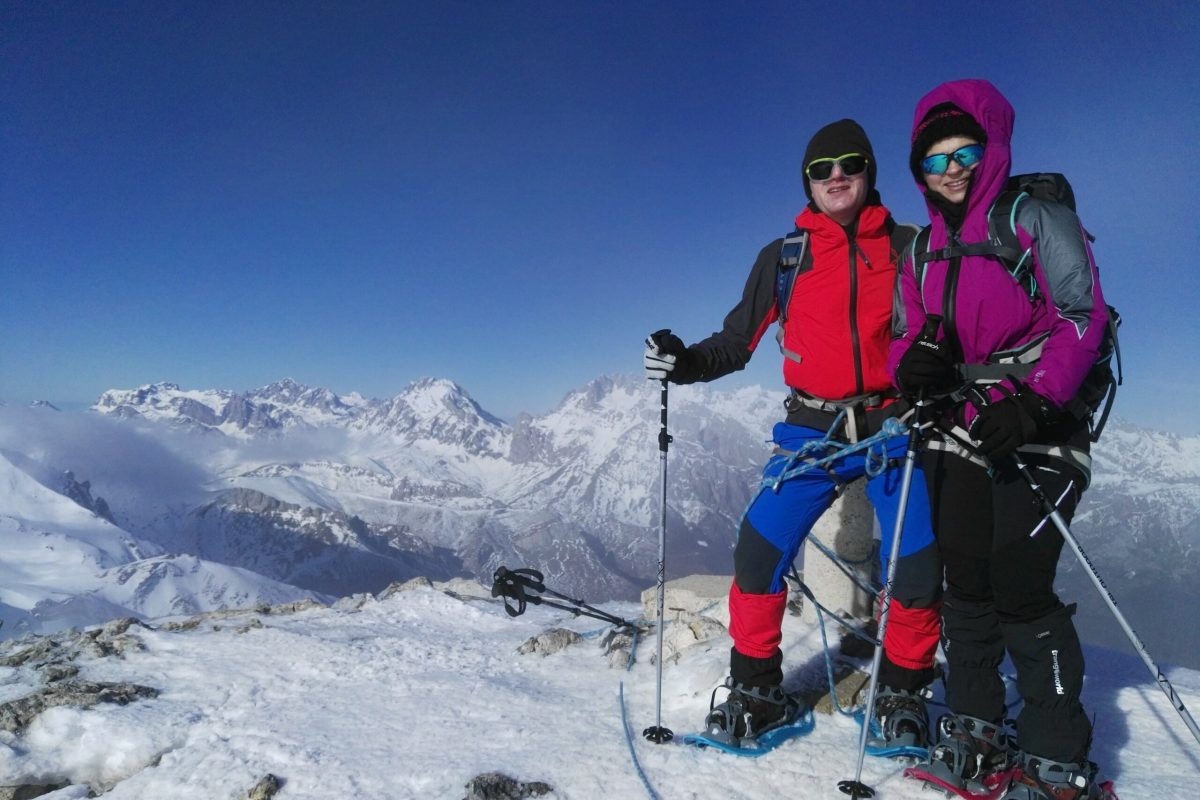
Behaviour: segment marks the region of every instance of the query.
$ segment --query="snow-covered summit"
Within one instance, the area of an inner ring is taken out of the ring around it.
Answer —
[[[354,429],[386,434],[410,443],[420,441],[459,448],[473,456],[499,457],[506,454],[510,432],[506,423],[487,412],[459,385],[447,379],[425,378],[412,383],[393,398],[363,412],[351,425]]]
[[[105,646],[84,648],[85,637],[10,643],[4,650],[3,701],[46,693],[45,676],[76,666],[80,681],[145,688],[132,703],[47,708],[18,730],[0,733],[0,784],[70,784],[52,796],[79,799],[96,789],[112,800],[241,798],[268,774],[283,784],[278,800],[461,800],[474,777],[494,772],[547,786],[546,800],[625,798],[712,800],[771,797],[840,798],[836,785],[855,774],[859,728],[849,716],[817,713],[814,732],[755,760],[680,745],[681,736],[698,728],[727,667],[730,639],[718,621],[689,614],[677,621],[668,616],[660,722],[676,734],[675,742],[659,745],[644,740],[640,731],[658,721],[653,636],[642,637],[628,671],[605,649],[604,625],[540,606],[513,620],[484,593],[426,587],[286,613],[269,609],[154,628],[114,626],[89,637]],[[1097,722],[1091,754],[1126,799],[1191,796],[1197,768],[1194,741],[1138,659],[1090,648],[1083,700]],[[784,675],[787,688],[820,692],[826,684],[819,632],[792,614],[784,618]],[[930,796],[892,760],[868,758],[862,779],[887,800],[924,800]],[[582,636],[563,650],[519,652],[551,627],[567,628]],[[1169,677],[1191,710],[1200,706],[1200,673],[1176,668]],[[629,620],[640,613],[634,604],[611,604],[604,610]]]
[[[300,429],[343,428],[381,433],[409,441],[423,440],[464,447],[474,454],[500,455],[506,448],[507,424],[485,411],[458,385],[446,379],[426,378],[414,382],[388,401],[368,400],[356,393],[343,397],[326,388],[307,386],[288,378],[243,393],[225,389],[187,390],[173,383],[150,384],[131,390],[112,389],[103,393],[92,409],[123,418],[138,418],[185,428],[210,430],[243,439]]]

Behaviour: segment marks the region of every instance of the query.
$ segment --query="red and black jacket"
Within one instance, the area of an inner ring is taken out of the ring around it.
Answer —
[[[783,327],[782,349],[787,353],[783,368],[785,384],[806,395],[825,400],[841,400],[893,389],[885,366],[890,342],[896,264],[899,258],[892,245],[893,220],[883,205],[864,206],[856,222],[846,229],[825,215],[806,208],[796,219],[797,228],[807,231],[811,261],[806,258],[793,283]],[[726,316],[722,330],[688,348],[696,356],[697,381],[710,381],[745,367],[770,325],[779,318],[776,287],[783,239],[777,239],[761,250],[750,273],[741,300]]]

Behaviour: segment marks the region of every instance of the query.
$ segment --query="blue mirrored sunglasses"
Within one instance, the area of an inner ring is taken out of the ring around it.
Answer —
[[[960,148],[949,154],[936,154],[923,159],[921,163],[922,170],[927,174],[940,175],[947,171],[951,160],[957,162],[962,168],[966,169],[975,165],[982,159],[985,149],[983,144],[971,144]]]

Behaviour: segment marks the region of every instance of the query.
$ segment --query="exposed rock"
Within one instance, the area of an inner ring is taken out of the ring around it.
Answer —
[[[419,576],[404,582],[394,581],[387,586],[383,591],[378,594],[377,599],[381,601],[388,599],[397,594],[414,590],[420,588],[433,588],[433,584],[428,577]]]
[[[72,629],[45,636],[28,636],[0,644],[0,666],[18,667],[29,666],[42,670],[44,679],[51,681],[59,680],[65,676],[62,670],[71,668],[63,666],[81,656],[103,658],[112,656],[123,657],[127,653],[144,649],[140,640],[129,631],[133,627],[144,628],[142,623],[132,618],[116,619],[93,630],[81,631]],[[44,668],[54,666],[48,673]]]
[[[836,683],[835,688],[838,704],[842,708],[850,708],[861,701],[860,695],[865,691],[870,678],[869,674],[844,666],[840,666],[835,674]],[[805,697],[813,706],[815,711],[826,714],[833,714],[835,710],[831,693],[826,691],[819,698]]]
[[[712,617],[728,626],[728,595],[732,577],[719,575],[692,575],[669,581],[664,585],[664,615],[668,618],[681,613],[701,614]],[[644,590],[641,595],[644,619],[657,619],[657,586]]]
[[[267,774],[253,787],[243,796],[242,800],[269,800],[274,797],[281,787],[283,782],[276,776],[271,774]]]
[[[73,664],[59,663],[54,663],[46,665],[40,669],[40,675],[45,682],[50,683],[75,677],[80,671],[79,667]]]
[[[479,775],[469,781],[466,785],[467,793],[463,800],[522,800],[526,798],[543,796],[553,791],[552,787],[543,782],[522,782],[498,772],[492,772]]]
[[[0,800],[31,800],[67,787],[67,783],[41,785],[27,784],[19,786],[0,787]]]
[[[340,611],[358,611],[369,602],[374,601],[375,597],[369,593],[359,593],[339,598],[333,605],[332,608]]]
[[[490,587],[486,587],[474,579],[454,578],[447,581],[436,584],[436,588],[459,599],[491,599]]]
[[[204,622],[254,614],[270,616],[275,615],[288,615],[315,608],[325,608],[323,604],[311,599],[305,599],[297,601],[273,605],[262,605],[242,609],[220,610],[202,613],[181,621],[166,622],[161,625],[160,629],[168,631],[184,631],[196,629]]]
[[[610,668],[628,669],[633,662],[633,646],[634,640],[633,633],[626,629],[614,627],[604,634],[601,640],[600,645],[607,657]]]
[[[71,679],[54,683],[35,693],[0,705],[0,729],[16,733],[22,732],[36,716],[49,707],[68,706],[85,709],[90,708],[100,703],[115,703],[124,705],[139,699],[158,697],[158,689],[129,683],[107,683],[83,681]]]
[[[663,653],[664,661],[673,661],[678,662],[684,650],[696,645],[727,635],[727,628],[721,622],[706,616],[687,612],[679,614],[677,621],[668,624],[663,636]],[[655,663],[657,658],[657,654],[651,656],[650,663]]]
[[[3,644],[3,649],[8,652],[0,658],[0,666],[16,667],[31,663],[37,664],[46,661],[59,646],[52,637],[31,635],[22,638],[8,641]]]
[[[525,655],[536,653],[546,657],[582,640],[579,634],[564,628],[552,628],[529,639],[518,648],[518,653]]]
[[[132,618],[121,618],[107,623],[100,627],[80,633],[78,641],[78,653],[101,658],[115,655],[122,658],[128,652],[136,652],[145,649],[140,640],[129,632],[131,628],[147,628],[139,620]]]
[[[92,512],[111,523],[116,524],[111,511],[106,501],[101,497],[92,495],[90,481],[76,481],[73,471],[67,470],[62,473],[60,493],[72,500],[82,507]]]
[[[325,608],[324,604],[310,598],[306,598],[298,601],[273,605],[268,607],[267,613],[271,615],[284,615],[296,613],[307,610]]]

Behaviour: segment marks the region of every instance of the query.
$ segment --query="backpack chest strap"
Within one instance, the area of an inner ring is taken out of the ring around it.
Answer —
[[[932,261],[946,261],[958,256],[995,256],[1006,262],[1020,262],[1024,255],[1023,251],[995,242],[989,241],[945,246],[936,250],[916,253],[916,263],[922,265]]]
[[[964,381],[989,383],[1001,381],[1011,376],[1022,379],[1031,373],[1037,365],[1042,353],[1044,344],[1049,337],[1049,332],[1018,348],[992,353],[984,364],[959,364],[957,368],[960,376]]]

